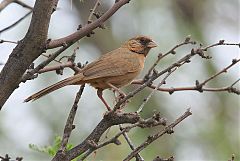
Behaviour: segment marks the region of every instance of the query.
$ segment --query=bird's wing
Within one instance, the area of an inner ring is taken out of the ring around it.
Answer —
[[[140,63],[135,54],[128,50],[115,49],[114,51],[103,56],[98,60],[94,62],[91,63],[83,69],[84,80],[88,80],[93,79],[107,77],[119,76],[124,75],[128,73],[136,72],[142,69]]]

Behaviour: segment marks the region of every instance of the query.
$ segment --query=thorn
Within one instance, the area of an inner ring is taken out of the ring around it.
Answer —
[[[237,59],[232,59],[232,64],[236,64],[237,63]]]
[[[191,39],[191,35],[188,35],[185,40],[185,43],[189,43]]]
[[[158,58],[160,58],[164,55],[161,53],[160,53],[158,54]]]
[[[219,45],[222,45],[223,44],[225,40],[219,40]]]
[[[175,55],[176,53],[177,52],[173,50],[172,52],[171,50],[171,54]]]
[[[114,140],[114,144],[118,145],[122,145],[121,144],[120,140],[116,139]]]
[[[79,23],[77,30],[80,30],[82,27],[81,23],[80,25]]]
[[[192,56],[195,55],[195,51],[192,47],[191,54]]]

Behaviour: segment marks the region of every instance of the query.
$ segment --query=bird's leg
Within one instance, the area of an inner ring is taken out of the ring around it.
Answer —
[[[125,93],[115,86],[110,83],[107,83],[113,90],[115,97],[116,102],[118,102],[118,100],[122,99],[127,96]],[[126,100],[121,106],[118,110],[121,112],[121,110],[125,107],[128,102],[129,104],[129,100]],[[115,92],[118,92],[119,96],[117,96],[116,97]]]
[[[126,94],[118,88],[110,83],[107,83],[111,88],[119,93],[120,97],[121,98],[127,97],[126,96]]]
[[[111,108],[110,108],[105,100],[102,95],[103,94],[102,90],[103,91],[102,89],[98,89],[97,92],[98,97],[99,97],[106,107],[108,111],[111,111]]]

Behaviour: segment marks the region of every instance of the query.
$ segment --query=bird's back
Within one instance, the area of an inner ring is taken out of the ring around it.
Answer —
[[[85,67],[82,71],[83,76],[84,76],[83,80],[95,87],[98,88],[109,88],[106,84],[106,82],[112,83],[112,84],[118,86],[116,87],[120,87],[129,83],[136,77],[143,68],[144,64],[144,59],[145,59],[144,55],[141,55],[133,52],[125,48],[119,48],[115,50],[106,54],[101,57],[98,60],[91,63]]]

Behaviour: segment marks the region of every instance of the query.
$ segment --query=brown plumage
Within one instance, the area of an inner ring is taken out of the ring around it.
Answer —
[[[102,96],[102,92],[104,89],[113,88],[121,93],[122,92],[117,89],[128,84],[140,73],[144,66],[144,61],[150,49],[157,46],[150,37],[142,36],[138,36],[131,39],[124,43],[121,47],[101,56],[99,59],[89,64],[81,70],[81,72],[75,75],[65,79],[42,90],[36,93],[24,100],[26,102],[38,99],[43,96],[65,86],[70,85],[80,85],[85,83],[89,83],[89,84],[97,89],[97,93],[99,97],[104,103],[108,110],[111,110]]]

